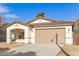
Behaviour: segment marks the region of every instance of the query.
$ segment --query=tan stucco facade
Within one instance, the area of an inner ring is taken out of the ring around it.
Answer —
[[[50,24],[53,22],[45,20],[40,19],[42,20],[37,19],[37,20],[31,22],[28,24],[31,24],[31,26],[24,24],[22,24],[17,22],[10,25],[6,28],[7,37],[6,35],[7,44],[8,43],[12,42],[11,41],[11,32],[17,29],[20,30],[18,29],[23,29],[19,31],[21,32],[25,32],[24,33],[23,37],[24,35],[24,39],[20,39],[20,38],[15,40],[15,42],[23,42],[29,44],[27,43],[36,44],[57,44],[55,43],[62,44],[71,44],[69,45],[73,44],[73,40],[72,29],[72,25],[69,25],[69,23],[66,25],[59,25],[53,26],[53,24]],[[36,28],[36,24],[40,24],[38,25],[43,24],[44,24],[44,26],[37,26]],[[48,24],[48,22],[51,26],[46,25],[45,27],[45,22],[46,23]],[[18,37],[18,34],[17,35]]]

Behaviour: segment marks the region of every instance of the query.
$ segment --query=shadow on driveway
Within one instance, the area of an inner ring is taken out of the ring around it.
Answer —
[[[36,52],[31,51],[29,52],[24,53],[20,52],[11,56],[36,56]]]

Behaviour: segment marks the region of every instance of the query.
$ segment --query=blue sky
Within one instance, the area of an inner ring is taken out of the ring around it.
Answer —
[[[78,18],[79,18],[79,4],[75,4],[74,2],[74,4],[62,3],[50,3],[52,4],[48,3],[21,3],[17,4],[19,3],[15,3],[11,4],[13,3],[10,3],[6,4],[0,4],[0,15],[3,15],[1,16],[5,18],[5,21],[10,22],[12,22],[18,20],[24,22],[26,22],[30,20],[34,19],[39,12],[44,12],[47,19],[48,18],[52,19],[55,20],[53,19],[60,21],[73,21]]]

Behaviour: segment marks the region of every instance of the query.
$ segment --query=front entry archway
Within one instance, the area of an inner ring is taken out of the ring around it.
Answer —
[[[12,42],[16,42],[22,40],[24,40],[24,36],[25,34],[23,29],[13,29],[15,30],[11,30],[11,40]]]
[[[7,41],[6,39],[7,43],[11,43],[13,41],[17,42],[21,42],[28,43],[29,39],[28,40],[29,34],[28,36],[29,28],[29,27],[23,24],[18,23],[14,23],[12,24],[8,27],[7,28],[6,33],[6,37]]]

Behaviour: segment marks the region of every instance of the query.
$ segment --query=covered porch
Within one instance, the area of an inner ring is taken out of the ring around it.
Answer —
[[[15,30],[11,30],[11,42],[17,42],[21,41],[21,43],[24,39],[24,33],[25,35],[24,30],[20,29],[13,29]]]
[[[28,40],[29,36],[28,34],[29,32],[29,27],[24,25],[25,24],[17,23],[19,22],[14,22],[14,23],[8,26],[6,32],[6,42],[8,43],[17,42],[24,43],[28,43],[29,42],[29,38]]]

